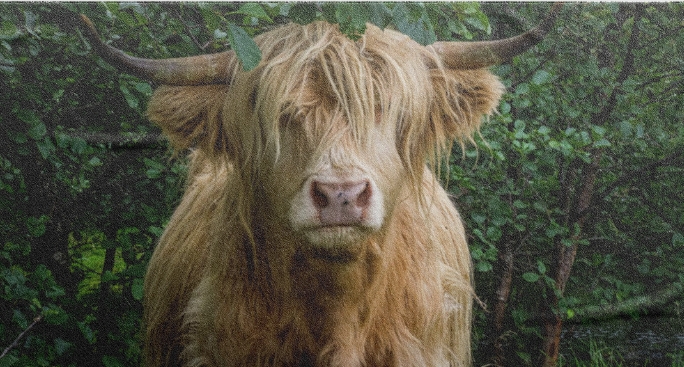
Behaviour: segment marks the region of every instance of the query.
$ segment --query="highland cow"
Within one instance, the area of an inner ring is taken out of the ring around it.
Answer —
[[[150,120],[159,125],[177,151],[190,151],[187,189],[156,248],[145,279],[145,353],[148,366],[469,366],[471,358],[470,334],[473,291],[470,258],[462,220],[432,170],[447,156],[454,141],[464,141],[497,106],[504,87],[485,67],[500,62],[536,43],[550,27],[550,22],[515,38],[488,42],[439,42],[425,48],[401,33],[368,25],[365,35],[353,42],[335,26],[321,21],[306,25],[288,24],[255,38],[262,52],[262,62],[253,70],[245,72],[233,52],[165,60],[136,59],[102,43],[86,17],[92,44],[105,59],[127,71],[160,83],[147,107]]]

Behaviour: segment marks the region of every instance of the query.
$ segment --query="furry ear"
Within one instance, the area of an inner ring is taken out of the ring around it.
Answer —
[[[228,89],[227,85],[175,86],[168,86],[164,85],[157,89],[148,104],[147,113],[149,119],[160,127],[171,143],[176,152],[192,148],[197,148],[203,150],[207,156],[214,156],[227,148],[224,140],[222,115]]]
[[[504,87],[498,79],[486,69],[472,70],[446,70],[432,70],[432,81],[435,93],[430,119],[435,132],[440,132],[434,137],[439,145],[439,139],[445,139],[450,142],[456,140],[469,139],[472,133],[478,130],[483,116],[489,116],[494,112],[504,91]]]
[[[431,69],[430,74],[432,91],[429,104],[425,115],[426,119],[420,124],[413,123],[408,129],[402,130],[400,138],[401,150],[408,153],[405,162],[415,182],[419,182],[426,159],[433,169],[439,170],[440,160],[449,155],[454,141],[462,142],[471,139],[471,135],[478,130],[483,116],[491,115],[495,110],[504,91],[503,87],[498,78],[485,69],[475,70],[453,70],[452,69]]]
[[[434,168],[438,164],[438,160],[450,154],[451,147],[454,141],[461,143],[465,140],[469,140],[474,132],[478,131],[483,117],[491,115],[496,109],[505,89],[498,78],[485,69],[473,70],[462,70],[438,69],[430,71],[434,93],[434,97],[429,113],[429,122],[422,135],[420,146],[429,151],[414,152],[428,158]]]

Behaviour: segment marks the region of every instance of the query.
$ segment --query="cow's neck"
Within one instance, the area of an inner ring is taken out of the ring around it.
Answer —
[[[378,274],[384,273],[378,270],[382,265],[376,244],[369,242],[356,252],[352,253],[340,252],[331,257],[327,250],[323,256],[315,249],[306,248],[297,250],[293,257],[290,272],[293,293],[301,305],[304,314],[314,335],[324,340],[340,332],[340,327],[348,329],[351,325],[355,325],[354,329],[363,329],[368,319],[372,303],[377,301],[368,297],[369,294],[382,294],[372,291],[378,284]],[[348,330],[354,334],[360,331]]]
[[[293,310],[306,320],[308,327],[315,337],[321,340],[328,339],[336,325],[353,323],[364,324],[368,318],[368,311],[377,300],[368,298],[368,294],[383,294],[373,290],[384,284],[384,280],[379,279],[378,274],[385,274],[381,269],[385,266],[386,257],[382,255],[382,246],[377,239],[385,237],[379,234],[368,239],[362,243],[353,251],[334,251],[317,249],[290,239],[283,238],[285,231],[264,231],[265,237],[261,253],[263,257],[257,265],[268,269],[260,269],[261,274],[269,273],[268,280],[261,283],[270,289],[266,293],[270,294],[271,302],[282,303],[274,309],[282,308]]]
[[[327,303],[326,299],[349,302],[357,302],[365,290],[369,289],[375,281],[378,268],[382,266],[377,245],[369,241],[353,252],[322,250],[304,247],[295,250],[291,259],[290,277],[295,295],[311,304],[320,303]]]

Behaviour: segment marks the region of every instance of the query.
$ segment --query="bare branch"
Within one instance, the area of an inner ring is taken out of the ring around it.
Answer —
[[[74,132],[67,134],[73,137],[84,139],[89,145],[97,145],[101,144],[106,146],[111,149],[158,149],[163,147],[164,138],[158,133],[139,134],[131,133],[114,133],[80,132]]]
[[[4,350],[0,355],[0,359],[1,359],[7,355],[11,350],[19,346],[19,343],[22,338],[37,324],[42,320],[43,316],[39,315],[40,316],[37,316],[29,326],[19,334],[17,338],[6,348]]]

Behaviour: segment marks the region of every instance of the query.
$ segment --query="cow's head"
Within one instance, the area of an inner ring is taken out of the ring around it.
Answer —
[[[244,71],[232,52],[178,59],[154,60],[132,58],[102,43],[91,25],[91,41],[106,59],[128,71],[163,84],[155,93],[148,107],[149,118],[159,124],[177,149],[194,148],[209,162],[229,164],[240,183],[242,195],[262,212],[243,215],[258,215],[269,230],[281,231],[317,248],[327,249],[344,247],[382,229],[395,206],[409,193],[420,191],[426,159],[436,163],[443,152],[448,152],[453,141],[467,137],[479,126],[480,119],[495,109],[503,89],[497,79],[483,68],[509,58],[535,43],[550,27],[550,22],[515,38],[489,42],[440,42],[425,48],[401,33],[370,26],[359,41],[351,41],[333,25],[317,22],[305,26],[289,24],[255,38],[262,52],[262,61],[253,71]]]

